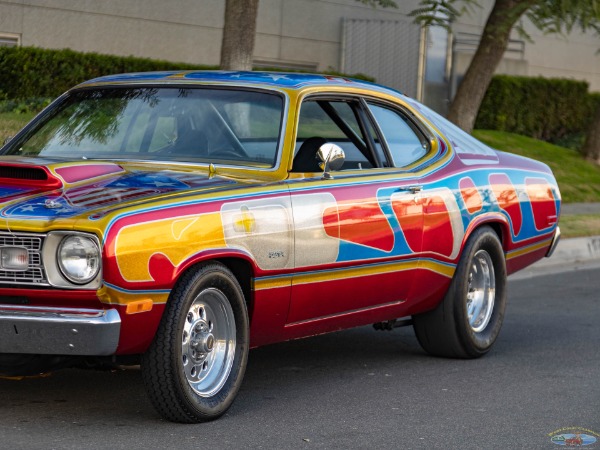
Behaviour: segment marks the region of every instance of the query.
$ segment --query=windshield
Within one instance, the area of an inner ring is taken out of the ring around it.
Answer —
[[[271,167],[275,166],[283,112],[283,100],[281,96],[270,93],[244,90],[193,88],[108,88],[84,90],[72,93],[31,130],[15,142],[11,142],[5,154],[74,159],[118,159],[184,161]]]

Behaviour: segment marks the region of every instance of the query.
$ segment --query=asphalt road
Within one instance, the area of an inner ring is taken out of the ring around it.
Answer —
[[[45,378],[18,381],[0,380],[0,448],[25,449],[109,448],[113,449],[162,448],[193,449],[246,448],[284,448],[520,449],[561,448],[550,442],[549,434],[564,427],[581,427],[600,433],[600,268],[511,281],[507,314],[501,334],[493,350],[482,359],[469,361],[440,359],[427,356],[419,347],[410,327],[384,333],[368,327],[252,350],[243,388],[231,410],[218,421],[197,425],[177,425],[160,420],[145,397],[139,371],[101,372],[68,369]],[[600,437],[596,444],[585,448],[600,448]]]

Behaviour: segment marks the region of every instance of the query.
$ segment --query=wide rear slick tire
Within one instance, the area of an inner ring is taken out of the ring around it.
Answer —
[[[413,317],[414,328],[418,341],[427,352],[436,356],[460,358],[477,358],[488,352],[498,336],[503,320],[506,303],[506,269],[504,253],[498,237],[492,228],[484,226],[473,232],[466,244],[449,288],[442,302],[433,310]]]
[[[168,420],[183,423],[197,423],[215,419],[224,414],[231,405],[241,385],[247,362],[249,343],[249,324],[246,304],[242,290],[234,275],[220,263],[208,263],[200,266],[184,274],[171,293],[154,341],[142,358],[142,375],[145,387],[152,403],[161,416]]]

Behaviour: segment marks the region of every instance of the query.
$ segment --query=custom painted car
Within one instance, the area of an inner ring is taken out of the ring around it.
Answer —
[[[423,348],[435,356],[476,358],[490,350],[500,330],[505,310],[506,276],[550,254],[559,238],[560,193],[550,169],[540,162],[490,149],[420,103],[384,86],[343,78],[319,75],[248,72],[166,72],[107,76],[81,84],[57,99],[0,150],[0,374],[27,375],[79,364],[104,366],[140,362],[144,384],[157,411],[169,421],[196,422],[217,418],[229,408],[240,386],[251,347],[368,324],[384,330],[411,323]]]

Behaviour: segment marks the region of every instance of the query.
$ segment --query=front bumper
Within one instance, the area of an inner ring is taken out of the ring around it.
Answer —
[[[110,355],[115,353],[119,342],[121,323],[120,314],[114,309],[104,310],[53,308],[5,305],[0,305],[0,353],[36,354],[75,355]]]

